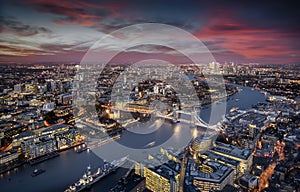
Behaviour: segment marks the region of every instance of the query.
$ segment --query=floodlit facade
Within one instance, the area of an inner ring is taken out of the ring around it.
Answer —
[[[216,145],[211,148],[210,151],[210,152],[235,160],[240,162],[239,170],[238,171],[242,174],[249,171],[252,165],[253,160],[253,156],[251,154],[250,150],[244,149],[239,148],[235,146],[227,144],[216,142]]]

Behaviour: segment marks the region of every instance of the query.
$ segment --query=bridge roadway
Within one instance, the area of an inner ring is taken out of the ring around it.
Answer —
[[[190,120],[182,118],[175,118],[172,113],[167,115],[164,115],[158,112],[156,112],[156,116],[167,119],[174,120],[176,119],[177,120],[184,123],[191,124],[198,126],[203,127],[214,130],[220,130],[220,128],[216,125],[210,125],[200,118],[198,114],[195,112],[191,112],[180,110],[178,110],[174,112],[192,116]]]
[[[153,114],[154,112],[156,116],[167,119],[174,120],[175,120],[174,116],[174,112],[170,114],[166,115],[164,115],[159,112],[155,111],[155,109],[151,109],[150,107],[146,106],[135,105],[122,107],[110,106],[103,105],[102,107],[115,111],[132,112],[136,112],[148,114]],[[196,111],[190,112],[191,111],[177,110],[175,112],[176,114],[180,114],[179,113],[191,116],[191,120],[189,120],[182,118],[177,118],[178,121],[190,124],[194,124],[194,125],[203,127],[208,128],[214,130],[221,130],[215,125],[210,125],[204,121],[200,118]]]
[[[143,106],[127,106],[123,107],[111,106],[102,105],[102,107],[115,111],[132,112],[137,112],[141,113],[150,114],[154,112],[156,110],[149,108],[151,107]]]
[[[177,120],[184,123],[191,124],[207,128],[214,130],[220,130],[220,128],[216,125],[210,125],[201,119],[195,110],[191,112],[189,111],[181,110],[177,110],[174,112],[170,114],[165,115],[147,106],[139,105],[131,105],[122,107],[112,106],[102,105],[102,107],[107,109],[115,111],[132,112],[137,112],[147,114],[151,114],[155,113],[156,116],[167,119],[173,120]],[[173,113],[180,114],[178,113],[183,114],[191,116],[191,120],[186,119],[182,118],[175,118]],[[131,121],[129,124],[132,123]],[[196,107],[195,105],[194,109]]]

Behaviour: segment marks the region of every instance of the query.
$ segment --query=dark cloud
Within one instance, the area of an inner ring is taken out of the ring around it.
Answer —
[[[225,19],[228,17],[234,18],[238,23],[244,23],[243,27],[252,28],[265,28],[278,30],[299,32],[300,15],[295,1],[243,1],[243,2],[231,0],[225,1],[220,0],[212,1],[189,1],[175,0],[171,2],[164,2],[152,0],[134,0],[126,2],[121,1],[121,3],[114,1],[98,1],[94,0],[82,1],[77,0],[73,1],[68,0],[64,1],[52,0],[47,0],[43,1],[37,0],[27,0],[26,3],[34,7],[41,12],[46,13],[54,13],[63,17],[55,19],[54,23],[64,25],[69,24],[93,27],[105,32],[117,29],[131,24],[149,22],[169,24],[182,28],[191,32],[196,31],[206,26],[212,18],[219,17],[220,20]],[[214,26],[223,30],[240,30],[240,26],[228,25]]]
[[[179,27],[192,33],[200,39],[205,41],[206,45],[222,59],[226,57],[242,60],[258,58],[259,59],[265,60],[276,55],[277,60],[278,58],[289,59],[283,55],[291,55],[299,53],[300,47],[298,42],[300,42],[300,13],[297,1],[279,1],[275,0],[271,1],[262,0],[242,1],[226,0],[204,1],[190,1],[176,0],[170,1],[142,0],[121,1],[121,3],[113,0],[100,0],[102,1],[90,0],[83,1],[77,0],[68,0],[64,1],[56,0],[35,0],[17,1],[13,6],[25,7],[37,12],[56,24],[61,25],[73,25],[88,27],[105,33],[109,33],[113,31],[132,24],[143,23],[163,23]],[[18,22],[11,18],[12,22],[1,22],[2,28],[1,32],[8,32],[17,34],[23,36],[33,35],[39,33],[45,33],[49,29],[30,26]],[[56,45],[41,45],[42,49],[51,51],[60,50],[64,53],[70,50],[82,49],[80,45],[71,47],[67,45],[56,46]],[[157,51],[147,49],[146,48],[145,52]],[[28,12],[25,14],[32,14]]]
[[[26,3],[22,2],[22,4],[29,5],[33,6],[35,8],[39,11],[43,13],[48,13],[55,14],[61,16],[60,18],[54,20],[54,23],[62,25],[69,25],[67,24],[86,26],[96,26],[100,20],[109,16],[116,14],[117,4],[112,4],[114,5],[109,4],[107,5],[94,3],[92,2],[76,0],[71,1],[71,0],[62,1],[56,0],[47,0],[43,1],[35,0],[27,0]]]
[[[0,16],[0,23],[1,27],[0,32],[3,33],[12,33],[21,36],[32,36],[41,33],[49,33],[53,32],[51,30],[44,27],[38,27],[25,24],[22,23],[16,20],[12,17],[6,17]]]
[[[40,45],[40,48],[44,50],[51,51],[60,51],[65,49],[69,49],[73,46],[67,45],[61,45],[47,44],[44,44]]]
[[[216,25],[211,27],[212,30],[223,31],[229,31],[244,30],[245,28],[245,27],[241,25],[233,24],[222,24],[220,25]]]
[[[233,20],[238,23],[242,23],[244,27],[255,29],[260,29],[273,30],[285,32],[291,31],[297,32],[299,36],[300,28],[299,26],[300,20],[299,3],[296,1],[286,0],[288,1],[257,1],[217,1],[220,3],[214,5],[210,7],[211,11],[221,19],[219,20],[229,19]]]

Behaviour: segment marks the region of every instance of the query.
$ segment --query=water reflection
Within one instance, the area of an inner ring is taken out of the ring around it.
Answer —
[[[71,183],[72,183],[78,179],[89,164],[93,167],[99,167],[102,162],[91,150],[90,153],[85,152],[81,153],[77,153],[72,150],[61,152],[59,157],[44,162],[33,167],[26,165],[19,167],[17,172],[14,171],[0,175],[0,191],[63,191]],[[202,129],[193,127],[192,129],[188,125],[180,123],[171,125],[163,120],[158,120],[153,127],[160,127],[156,133],[157,134],[149,134],[148,137],[141,137],[135,138],[130,134],[125,132],[120,139],[125,143],[126,141],[129,146],[135,146],[138,144],[144,146],[155,139],[157,145],[164,142],[164,146],[171,146],[175,149],[180,148],[183,143],[187,144],[190,140],[183,141],[184,139],[198,136],[202,131]],[[244,90],[236,94],[227,102],[227,112],[233,107],[238,107],[241,109],[247,109],[258,102],[265,102],[265,96],[257,91],[251,91],[251,88],[242,87]],[[112,177],[107,177],[106,179],[92,187],[92,191],[108,191],[110,187],[106,187],[108,183],[115,183],[119,180],[112,181],[112,178],[117,176],[112,175]],[[112,151],[108,144],[101,146],[103,150],[107,149],[107,151],[99,151],[99,157],[103,153],[109,154],[116,159],[120,158],[121,154],[116,151]],[[209,121],[211,115],[209,106],[202,108],[200,114],[202,119],[207,122]],[[31,177],[30,175],[35,168],[42,168],[47,170],[46,173],[36,177]],[[159,152],[160,148],[161,147],[155,148],[156,147],[145,150],[145,155],[152,152]],[[139,127],[133,127],[132,132],[138,132]],[[169,133],[174,135],[166,142],[166,138],[169,138]],[[234,101],[236,98],[240,99],[239,102]],[[11,178],[10,182],[7,178]]]

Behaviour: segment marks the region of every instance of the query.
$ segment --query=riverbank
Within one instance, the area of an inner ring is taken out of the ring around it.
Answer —
[[[89,164],[93,167],[98,167],[103,164],[103,160],[100,158],[102,154],[98,156],[95,154],[93,150],[77,153],[73,150],[61,151],[59,157],[49,160],[33,166],[26,164],[19,167],[9,173],[7,172],[0,177],[0,182],[1,190],[6,191],[19,191],[42,192],[62,191],[79,178],[86,169]],[[157,144],[164,142],[169,135],[173,135],[174,142],[181,142],[182,140],[190,129],[185,129],[178,127],[165,127],[166,125],[162,125],[163,127],[155,134],[144,135],[144,137],[134,137],[134,133],[127,131],[116,141],[121,145],[131,147],[138,146],[136,145],[144,146],[151,141],[155,140]],[[254,105],[259,102],[265,102],[265,96],[259,92],[248,87],[243,87],[238,85],[242,90],[231,96],[231,97],[226,103],[226,111],[228,112],[233,107],[237,107],[242,110],[250,109]],[[101,191],[105,192],[110,190],[118,181],[122,174],[124,175],[127,171],[122,167],[117,173],[105,178],[92,186],[92,191]],[[204,121],[209,122],[211,118],[211,116],[216,123],[222,119],[222,115],[215,115],[212,117],[211,110],[211,105],[207,105],[206,109],[201,109],[200,116]],[[119,153],[108,146],[117,142],[111,142],[102,146],[101,148],[108,148],[108,152],[113,155],[125,156],[121,152]],[[31,177],[32,171],[37,168],[46,170],[46,172],[36,177]],[[237,103],[236,99],[240,99]],[[120,157],[116,157],[117,160]]]
[[[24,159],[23,161],[19,161],[14,163],[15,164],[8,165],[4,165],[0,166],[0,174],[4,174],[5,173],[21,166],[27,163]]]
[[[42,156],[35,159],[29,160],[19,157],[19,160],[16,161],[9,164],[5,164],[0,166],[0,174],[4,174],[5,173],[21,166],[25,164],[29,164],[32,165],[40,163],[47,160],[55,157],[59,155],[59,153],[64,151],[72,149],[78,146],[79,145],[84,144],[83,140],[82,142],[78,142],[71,145],[65,148],[61,149],[59,149],[50,154],[46,154]]]

